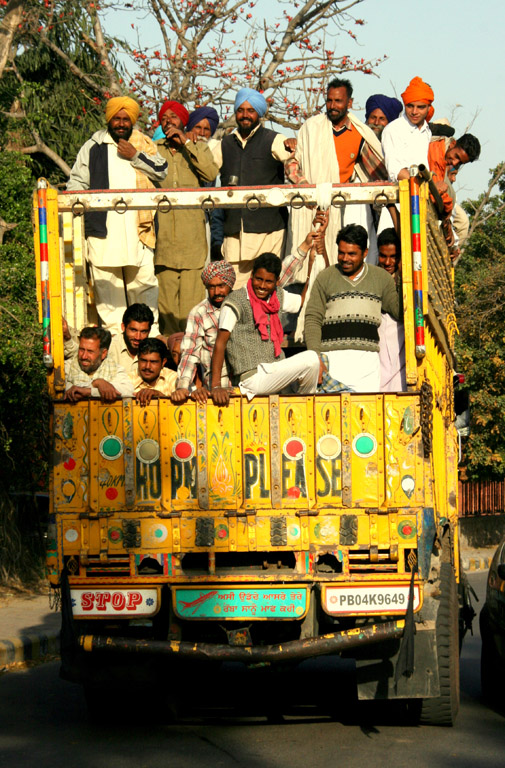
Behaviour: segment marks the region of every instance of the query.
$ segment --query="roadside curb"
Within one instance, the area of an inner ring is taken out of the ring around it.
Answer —
[[[488,570],[490,566],[492,559],[491,555],[488,557],[477,557],[463,558],[462,561],[463,570],[465,571]]]
[[[59,654],[60,650],[60,632],[58,631],[36,634],[23,634],[18,636],[0,640],[0,667],[15,662],[31,661],[38,660],[49,654]]]

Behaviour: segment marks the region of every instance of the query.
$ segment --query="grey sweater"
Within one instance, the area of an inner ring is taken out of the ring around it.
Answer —
[[[317,277],[313,285],[305,316],[305,339],[307,348],[319,352],[347,349],[355,349],[379,352],[378,328],[381,322],[381,312],[387,312],[397,319],[399,315],[399,302],[394,280],[385,270],[365,263],[363,274],[356,280],[351,280],[342,274],[337,265],[324,269]]]

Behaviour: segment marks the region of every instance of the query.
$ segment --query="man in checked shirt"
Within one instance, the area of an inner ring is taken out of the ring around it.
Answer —
[[[178,377],[175,391],[170,395],[173,403],[184,403],[190,396],[190,391],[199,365],[204,386],[194,388],[190,397],[200,403],[205,403],[209,392],[211,359],[218,331],[220,308],[225,299],[231,291],[235,283],[235,271],[229,262],[222,261],[212,262],[203,270],[201,278],[207,290],[207,298],[195,306],[189,314],[184,337],[181,344],[181,357],[177,372]],[[278,287],[289,285],[310,251],[313,259],[316,252],[323,249],[323,236],[319,237],[317,232],[311,231],[295,253],[284,259]],[[221,386],[226,387],[230,386],[230,380],[224,363],[222,373]],[[320,221],[316,218],[315,223]]]

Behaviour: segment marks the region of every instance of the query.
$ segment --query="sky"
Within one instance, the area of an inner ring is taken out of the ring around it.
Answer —
[[[359,38],[355,43],[343,33],[337,42],[337,52],[355,57],[374,59],[385,54],[389,58],[376,69],[377,77],[356,72],[349,75],[354,87],[354,112],[364,121],[364,107],[367,97],[375,92],[399,96],[413,77],[420,76],[431,85],[435,93],[435,119],[445,117],[452,119],[457,137],[468,130],[479,138],[482,148],[480,160],[465,166],[459,175],[456,185],[459,199],[474,198],[487,188],[490,170],[505,159],[505,149],[500,126],[505,126],[505,100],[502,95],[503,85],[503,55],[505,20],[505,0],[399,0],[364,0],[352,9],[353,16],[364,19],[366,25],[353,27]],[[279,9],[269,0],[260,0],[255,11],[279,17]],[[119,35],[131,31],[129,16],[126,23],[115,17],[115,33]],[[157,44],[155,39],[149,40],[149,29],[157,26],[143,26],[142,44]]]

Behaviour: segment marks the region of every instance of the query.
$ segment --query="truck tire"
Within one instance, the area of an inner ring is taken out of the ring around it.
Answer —
[[[420,722],[424,724],[450,726],[454,724],[459,708],[460,687],[459,674],[459,615],[458,596],[454,570],[451,564],[443,561],[440,568],[440,602],[437,614],[436,625],[436,642],[440,690],[440,694],[437,698],[422,699]]]

